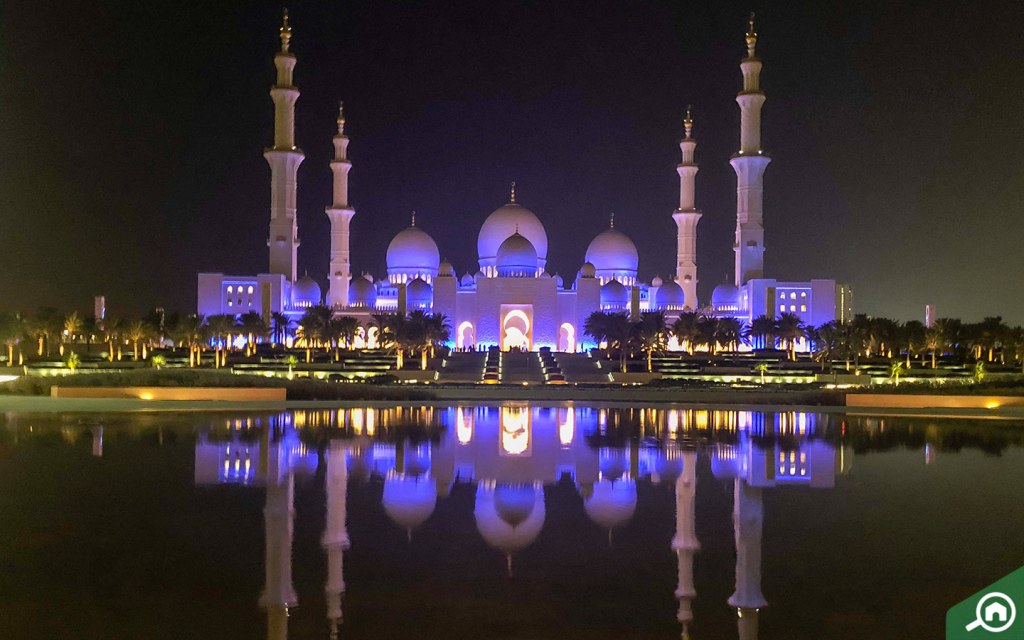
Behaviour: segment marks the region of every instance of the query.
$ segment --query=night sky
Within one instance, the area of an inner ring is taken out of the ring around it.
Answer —
[[[698,242],[701,302],[732,273],[736,177],[727,161],[738,145],[740,62],[747,12],[758,10],[759,54],[764,61],[763,147],[774,159],[765,176],[766,276],[782,279],[833,278],[853,285],[857,312],[921,319],[925,303],[936,303],[939,315],[978,319],[989,314],[1024,323],[1024,120],[1021,116],[1024,8],[1020,2],[479,2],[290,2],[298,88],[297,141],[307,157],[299,170],[300,267],[326,285],[331,143],[338,99],[345,99],[350,145],[354,269],[383,275],[386,245],[417,210],[417,225],[430,232],[459,274],[476,270],[476,235],[486,215],[507,201],[509,181],[517,181],[519,201],[539,215],[549,235],[549,269],[572,281],[592,237],[607,226],[610,211],[641,252],[640,276],[668,275],[674,267],[678,148],[685,106],[693,105],[698,150],[697,205],[703,212]],[[0,47],[0,308],[30,310],[42,305],[90,312],[94,294],[105,294],[114,313],[136,313],[155,306],[192,312],[197,271],[255,273],[266,270],[270,171],[261,153],[272,141],[271,86],[281,4],[266,2],[31,2],[4,2]]]

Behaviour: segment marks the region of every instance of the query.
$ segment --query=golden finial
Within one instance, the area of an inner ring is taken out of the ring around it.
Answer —
[[[609,228],[613,229],[614,227],[615,215],[613,211],[610,214],[610,226]]]
[[[516,203],[516,185],[515,181],[511,181],[510,198],[510,203]]]
[[[754,12],[751,12],[748,21],[748,29],[745,38],[747,46],[749,58],[755,58],[755,50],[757,39],[757,35],[754,24],[755,18]]]
[[[344,128],[346,120],[344,114],[344,105],[343,101],[339,101],[339,107],[337,121],[338,133],[344,135]]]
[[[690,140],[693,125],[693,121],[691,115],[691,105],[687,105],[686,114],[684,121],[685,138]]]
[[[416,225],[416,212],[412,210],[411,219],[411,227],[415,227]]]
[[[289,14],[287,8],[283,9],[282,25],[279,30],[281,42],[281,50],[284,54],[288,52],[291,35],[291,29],[289,21]]]

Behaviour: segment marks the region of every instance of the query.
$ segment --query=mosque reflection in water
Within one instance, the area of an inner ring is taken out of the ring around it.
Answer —
[[[480,536],[507,560],[508,572],[512,573],[515,554],[532,544],[546,524],[545,486],[569,477],[583,500],[587,517],[610,533],[630,521],[637,510],[637,481],[674,486],[676,522],[671,547],[677,560],[677,618],[685,639],[695,618],[690,604],[697,595],[692,564],[700,548],[695,522],[696,468],[698,456],[707,456],[715,478],[733,482],[733,525],[735,541],[735,588],[727,603],[735,610],[739,639],[758,638],[758,611],[768,604],[760,586],[764,490],[795,485],[821,489],[831,488],[844,463],[843,447],[835,448],[833,417],[799,412],[777,413],[532,407],[531,406],[359,409],[293,413],[228,421],[226,429],[200,435],[195,454],[196,484],[233,483],[266,487],[265,522],[265,586],[258,603],[266,610],[270,640],[287,638],[288,609],[299,602],[292,584],[292,550],[294,475],[314,474],[319,464],[326,464],[326,524],[321,540],[327,564],[327,615],[332,638],[338,635],[345,589],[343,558],[349,546],[346,503],[349,482],[383,478],[383,507],[389,518],[411,536],[431,515],[456,484],[475,485],[474,519]],[[299,438],[305,427],[340,428],[344,435],[313,447]],[[402,428],[422,425],[428,437],[406,439]]]

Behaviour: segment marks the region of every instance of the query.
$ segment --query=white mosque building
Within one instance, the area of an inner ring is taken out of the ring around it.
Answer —
[[[582,331],[585,318],[597,310],[624,311],[634,316],[646,310],[663,310],[670,319],[685,311],[699,311],[721,317],[734,317],[746,323],[761,315],[796,314],[806,324],[815,325],[852,316],[851,289],[828,279],[784,283],[764,276],[763,174],[770,161],[760,146],[760,112],[766,97],[760,86],[761,60],[755,56],[757,38],[752,18],[746,36],[747,55],[740,64],[744,84],[736,99],[741,109],[740,148],[730,161],[737,175],[737,216],[734,284],[716,286],[709,302],[697,299],[696,233],[702,214],[695,206],[696,161],[692,119],[687,111],[681,148],[679,207],[671,214],[677,230],[677,259],[674,279],[643,282],[638,279],[639,253],[634,243],[612,223],[590,243],[582,265],[571,281],[547,272],[549,245],[546,229],[538,216],[518,201],[513,183],[509,201],[485,218],[477,238],[478,266],[458,276],[454,265],[442,260],[437,242],[414,222],[394,237],[386,251],[387,276],[356,275],[350,260],[350,222],[356,213],[348,201],[348,174],[351,167],[343,111],[339,109],[333,162],[333,203],[324,211],[330,220],[330,260],[326,296],[317,280],[299,273],[297,254],[299,239],[296,217],[296,173],[305,156],[294,144],[294,107],[300,93],[292,81],[296,58],[289,50],[291,31],[286,12],[280,32],[281,50],[273,57],[278,79],[270,91],[275,107],[275,143],[263,153],[271,169],[271,193],[268,272],[245,276],[210,273],[198,274],[198,312],[203,315],[281,312],[296,319],[312,306],[326,304],[338,315],[355,316],[368,325],[372,313],[419,310],[446,315],[453,329],[452,347],[481,349],[488,347],[573,351],[590,345]]]

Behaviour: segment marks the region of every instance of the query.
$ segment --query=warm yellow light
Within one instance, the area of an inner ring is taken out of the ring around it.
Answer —
[[[567,446],[571,445],[574,438],[575,423],[575,418],[573,409],[569,409],[566,414],[565,420],[559,425],[559,434],[560,444],[563,446]]]
[[[141,400],[153,400],[154,397],[152,393],[145,392],[138,395]]]
[[[529,414],[528,408],[520,407],[502,407],[501,442],[502,452],[507,455],[517,456],[528,452],[530,445]]]

